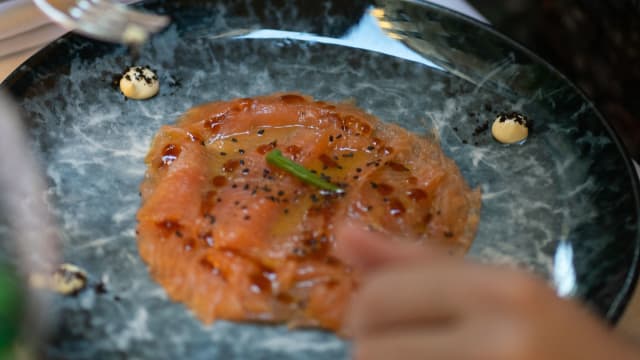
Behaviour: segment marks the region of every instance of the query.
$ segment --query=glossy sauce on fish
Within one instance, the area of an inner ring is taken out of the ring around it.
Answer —
[[[311,326],[340,331],[345,310],[359,282],[358,274],[336,259],[334,229],[343,221],[356,220],[393,238],[417,239],[421,244],[445,246],[453,254],[463,254],[472,242],[479,220],[480,194],[466,184],[454,162],[445,156],[435,140],[383,122],[352,105],[326,103],[301,94],[276,94],[267,96],[209,103],[190,109],[174,126],[163,126],[156,135],[146,159],[147,171],[141,186],[142,205],[137,215],[139,251],[154,278],[165,288],[171,299],[184,303],[206,324],[218,319],[287,323],[292,326]],[[344,189],[344,194],[328,194],[267,163],[265,155],[277,148],[287,157]]]

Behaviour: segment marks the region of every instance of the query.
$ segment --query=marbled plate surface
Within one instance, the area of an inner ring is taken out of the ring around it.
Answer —
[[[436,132],[446,153],[456,160],[469,184],[482,189],[483,203],[480,227],[469,256],[483,261],[520,265],[548,278],[562,295],[579,297],[612,322],[623,310],[635,279],[638,255],[638,212],[637,183],[619,143],[589,102],[558,74],[532,55],[494,32],[460,16],[435,7],[405,1],[356,2],[248,1],[217,2],[179,1],[146,3],[147,8],[171,14],[174,24],[143,47],[136,61],[124,47],[99,43],[71,35],[58,40],[19,68],[4,84],[23,109],[38,158],[45,168],[49,187],[47,198],[61,226],[64,259],[86,269],[94,286],[76,297],[57,299],[54,305],[59,314],[59,326],[45,353],[50,359],[336,359],[348,356],[348,343],[324,332],[221,322],[204,327],[180,304],[170,302],[163,291],[150,277],[137,252],[134,230],[139,201],[138,187],[145,170],[143,159],[153,135],[162,124],[172,123],[183,111],[202,102],[286,91],[299,91],[326,100],[354,99],[358,105],[384,120],[397,123],[419,133]],[[160,94],[149,101],[127,101],[111,87],[112,77],[131,65],[148,65],[157,70],[161,84]],[[474,135],[475,129],[503,110],[522,112],[535,121],[532,135],[523,146],[506,146],[495,143],[487,130]],[[386,30],[395,40],[385,37],[377,21],[387,21]],[[0,241],[8,242],[7,231],[0,226]]]

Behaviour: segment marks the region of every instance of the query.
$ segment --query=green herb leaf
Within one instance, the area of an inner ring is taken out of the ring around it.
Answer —
[[[270,152],[265,156],[268,163],[288,172],[303,181],[324,190],[340,193],[345,191],[333,183],[327,181],[319,175],[313,173],[300,164],[284,156],[278,148]]]

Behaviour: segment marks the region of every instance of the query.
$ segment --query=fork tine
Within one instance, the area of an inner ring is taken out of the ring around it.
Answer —
[[[123,4],[117,3],[110,0],[57,0],[53,3],[49,3],[50,0],[34,0],[35,4],[53,20],[70,29],[75,29],[88,36],[103,40],[122,43],[127,42],[143,42],[149,34],[159,31],[169,23],[169,17],[147,13],[131,9]]]
[[[114,16],[114,12],[102,13],[93,9],[91,9],[82,13],[76,20],[76,30],[87,35],[100,34],[101,39],[114,42],[124,42],[124,33],[131,24],[124,17]],[[145,32],[149,30],[143,28],[142,31]]]
[[[167,25],[169,21],[168,17],[164,16],[146,13],[142,11],[134,10],[122,4],[109,2],[104,0],[93,0],[96,10],[105,13],[112,13],[113,15],[123,17],[145,28],[159,29]]]
[[[118,11],[107,11],[100,7],[94,6],[86,7],[82,9],[72,9],[72,13],[77,21],[90,25],[92,23],[99,27],[105,26],[105,24],[111,24],[114,26],[120,25],[121,26],[126,23],[127,19],[123,17],[119,16]]]
[[[154,28],[160,29],[166,26],[170,21],[168,17],[159,15],[149,14],[144,12],[131,10],[132,9],[125,9],[125,16],[131,21],[143,26],[153,27]]]
[[[121,4],[114,4],[106,1],[96,0],[91,1],[91,2],[85,0],[85,4],[89,2],[91,6],[85,6],[78,21],[82,22],[81,28],[85,33],[89,33],[93,31],[103,33],[110,41],[123,42],[137,42],[142,41],[151,33],[156,32],[166,25],[166,21],[152,22],[147,19],[155,17],[151,14],[142,19],[148,23],[139,23],[128,18],[128,15],[134,13]]]

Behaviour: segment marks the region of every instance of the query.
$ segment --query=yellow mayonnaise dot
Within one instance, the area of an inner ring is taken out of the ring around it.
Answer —
[[[505,144],[510,144],[522,142],[528,137],[530,124],[529,120],[523,115],[516,113],[505,113],[497,116],[491,128],[492,136],[498,141]]]
[[[49,275],[38,273],[32,274],[29,279],[29,282],[32,287],[39,289],[46,289],[57,292],[64,295],[74,295],[86,287],[87,283],[87,275],[85,271],[78,267],[72,264],[64,263],[59,266],[53,273]]]
[[[138,66],[130,68],[125,72],[120,80],[119,85],[121,91],[127,98],[141,100],[150,98],[156,95],[159,90],[159,83],[157,75],[147,66],[143,67]]]

